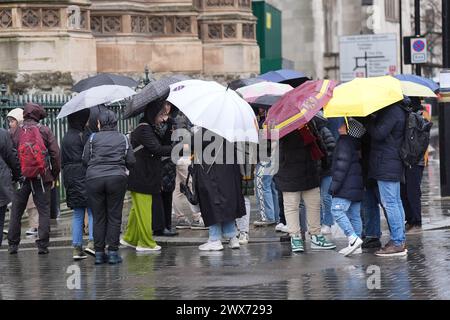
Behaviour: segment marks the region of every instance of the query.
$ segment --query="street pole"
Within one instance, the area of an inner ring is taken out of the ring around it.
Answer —
[[[415,0],[415,32],[416,36],[420,36],[421,34],[421,28],[420,11],[421,13],[420,6],[420,0]],[[421,66],[420,64],[416,64],[415,66],[416,70],[416,75],[421,76],[422,72],[421,71]]]
[[[402,0],[399,0],[399,22],[400,40],[400,73],[403,74],[403,31],[402,26],[403,22],[402,15]]]
[[[442,98],[439,104],[439,142],[440,164],[440,173],[441,195],[442,197],[446,197],[450,196],[450,128],[446,129],[446,124],[450,123],[450,101],[449,97],[450,93],[441,92]],[[450,4],[447,0],[442,0],[442,14],[443,54],[443,69],[450,69]]]

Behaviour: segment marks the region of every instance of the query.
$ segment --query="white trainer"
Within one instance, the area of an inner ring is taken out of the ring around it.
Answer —
[[[289,233],[288,232],[288,227],[282,223],[280,223],[276,225],[275,230],[277,232]]]
[[[249,240],[249,236],[247,232],[240,232],[239,237],[239,244],[242,245],[248,244]]]
[[[199,246],[199,250],[202,251],[220,251],[224,249],[222,244],[220,240],[216,240],[218,241],[209,241],[206,243]],[[236,239],[237,241],[237,238]]]
[[[132,248],[136,248],[137,247],[127,242],[123,239],[120,239],[120,244],[124,246]]]
[[[161,250],[161,246],[157,245],[154,248],[144,247],[137,246],[136,249],[137,252],[142,252],[140,253],[147,252],[154,252],[159,251]]]
[[[240,243],[238,238],[236,237],[234,237],[229,240],[229,242],[228,247],[232,249],[240,249]]]
[[[349,243],[349,245],[338,252],[346,256],[348,256],[352,254],[358,249],[360,249],[363,242],[358,236],[353,242],[354,243]]]

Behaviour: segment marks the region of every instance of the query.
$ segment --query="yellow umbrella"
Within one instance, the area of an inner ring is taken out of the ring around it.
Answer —
[[[412,97],[437,97],[435,93],[429,88],[420,84],[409,81],[401,81],[402,90],[404,95]]]
[[[333,92],[333,97],[324,108],[324,113],[325,117],[364,117],[390,105],[404,99],[400,81],[390,76],[381,76],[383,77],[361,78],[357,78],[349,82],[336,87]]]

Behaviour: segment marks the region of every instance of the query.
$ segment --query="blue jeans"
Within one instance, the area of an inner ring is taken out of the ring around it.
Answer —
[[[330,186],[332,181],[332,177],[330,176],[326,176],[321,179],[320,193],[321,199],[321,207],[320,205],[321,213],[321,225],[332,226],[334,223],[333,216],[331,212],[332,197],[329,193]]]
[[[223,239],[221,238],[229,239],[237,236],[237,229],[235,224],[235,220],[231,220],[233,221],[218,223],[209,227],[209,241],[217,241]]]
[[[400,186],[400,182],[396,182],[382,181],[378,180],[378,187],[380,195],[380,199],[383,206],[386,212],[387,218],[389,224],[391,241],[392,240],[395,246],[399,246],[404,244],[406,239],[405,232],[405,214],[402,203],[401,198]]]
[[[266,221],[275,222],[279,220],[280,209],[278,199],[278,192],[272,175],[264,175],[264,169],[270,166],[270,162],[268,165],[262,165],[260,162],[256,167],[255,181],[256,201],[257,205],[260,210],[261,219]]]
[[[83,229],[85,213],[85,208],[74,208],[73,211],[72,234],[73,242],[73,246],[82,246],[83,242]],[[92,212],[90,208],[88,208],[88,219],[89,235],[88,239],[93,241],[93,219]]]
[[[348,237],[355,234],[359,237],[361,237],[362,229],[362,223],[360,213],[361,206],[361,202],[353,202],[349,200],[337,197],[332,199],[332,214],[336,222],[343,231],[346,236]]]
[[[379,202],[376,193],[377,191],[375,187],[373,187],[365,190],[363,197],[363,200],[361,204],[362,208],[361,212],[363,221],[363,236],[370,238],[376,238],[380,239],[382,234],[381,230],[380,221],[380,211]]]

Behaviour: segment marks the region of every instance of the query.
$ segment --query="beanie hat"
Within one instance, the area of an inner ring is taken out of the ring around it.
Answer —
[[[14,119],[20,124],[22,124],[23,120],[23,109],[19,108],[16,108],[12,110],[6,116]]]

